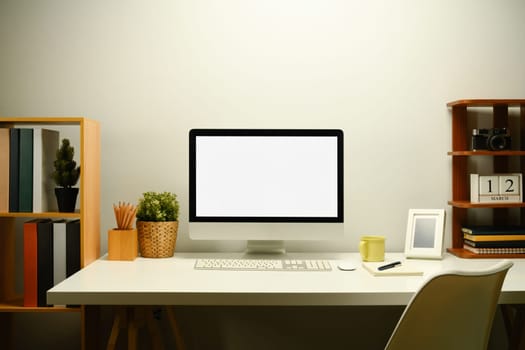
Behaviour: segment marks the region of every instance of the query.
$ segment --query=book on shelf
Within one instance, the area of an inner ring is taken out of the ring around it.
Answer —
[[[464,244],[477,248],[525,248],[525,240],[500,241],[482,241],[478,242],[469,240],[468,239],[464,239]]]
[[[487,235],[475,235],[464,233],[463,238],[474,242],[478,242],[501,241],[510,241],[525,240],[525,234],[522,235],[518,234],[507,235],[503,234]]]
[[[66,276],[69,277],[75,273],[80,270],[80,249],[81,245],[80,234],[80,220],[71,220],[66,223]]]
[[[49,289],[53,287],[54,283],[53,266],[53,224],[51,220],[47,219],[42,219],[37,224],[37,301],[37,306],[49,306],[47,302],[46,294]]]
[[[54,169],[54,163],[56,151],[59,147],[59,131],[42,128],[34,128],[33,135],[33,202],[32,206],[33,212],[47,212],[58,211],[57,204],[54,193],[54,184],[52,176]]]
[[[19,192],[18,194],[19,186],[19,142],[20,130],[16,128],[9,128],[10,137],[9,160],[9,212],[18,212],[19,208]]]
[[[18,172],[19,177],[18,190],[19,197],[18,210],[20,212],[32,212],[33,210],[32,206],[33,202],[33,129],[29,128],[20,128],[19,141],[19,168]]]
[[[54,275],[54,284],[56,285],[74,273],[80,270],[80,220],[71,220],[61,219],[53,222],[53,241],[54,251],[53,255]]]
[[[519,226],[466,226],[462,228],[462,232],[473,235],[498,235],[500,234],[505,235],[525,235],[525,227]]]
[[[10,132],[8,128],[0,128],[0,212],[9,212],[9,165],[10,143]]]
[[[476,254],[525,254],[525,248],[479,248],[473,247],[467,244],[464,244],[464,249]]]
[[[23,231],[24,269],[24,307],[36,307],[38,303],[37,300],[38,295],[37,282],[38,261],[37,260],[37,225],[40,219],[34,219],[23,223]]]
[[[53,222],[53,271],[54,283],[55,285],[62,281],[66,279],[67,276],[66,273],[66,226],[67,220],[61,219]]]

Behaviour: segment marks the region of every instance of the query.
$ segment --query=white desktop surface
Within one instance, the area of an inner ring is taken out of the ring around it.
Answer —
[[[224,271],[194,270],[195,258],[216,258],[241,257],[242,253],[176,253],[172,258],[154,259],[138,258],[133,261],[110,261],[103,257],[49,290],[47,296],[50,304],[115,305],[325,305],[406,305],[414,293],[429,275],[447,269],[475,269],[496,263],[496,259],[462,259],[446,254],[443,260],[416,260],[424,272],[423,276],[373,276],[361,266],[359,253],[289,253],[286,257],[301,259],[327,259],[331,261],[333,271],[325,272],[272,271]],[[514,263],[505,280],[499,302],[503,304],[525,304],[525,259],[512,259]],[[359,267],[354,271],[342,271],[337,268],[337,263],[342,260],[351,260]],[[405,259],[402,253],[386,253],[386,262]]]

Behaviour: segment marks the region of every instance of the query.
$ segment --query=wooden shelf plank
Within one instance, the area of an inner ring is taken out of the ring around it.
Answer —
[[[469,201],[448,201],[448,204],[454,207],[463,208],[518,208],[525,207],[525,202],[513,203],[504,202],[500,203],[473,203]]]
[[[41,124],[39,123],[48,124],[76,125],[78,125],[87,119],[83,117],[18,117],[0,117],[0,123],[6,123],[29,124]]]
[[[462,99],[460,100],[452,101],[446,104],[449,107],[461,106],[472,107],[491,107],[497,105],[504,105],[513,106],[517,107],[521,105],[525,105],[525,99]]]
[[[0,217],[27,218],[80,218],[81,216],[79,212],[70,213],[64,212],[42,212],[38,213],[28,212],[9,212],[5,213],[0,213]]]
[[[525,156],[525,151],[508,150],[504,151],[476,151],[466,150],[464,151],[449,151],[447,154],[451,156]]]
[[[0,312],[38,312],[51,313],[55,312],[59,313],[80,312],[82,308],[78,307],[55,306],[45,307],[23,307],[23,298],[17,298],[17,299],[5,301],[0,301]]]

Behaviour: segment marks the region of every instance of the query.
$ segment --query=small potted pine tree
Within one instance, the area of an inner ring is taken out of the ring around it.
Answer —
[[[71,145],[69,139],[64,138],[56,154],[56,159],[54,162],[54,166],[55,170],[52,175],[55,182],[58,187],[55,188],[55,193],[57,200],[58,207],[60,212],[74,212],[77,196],[78,196],[79,188],[75,187],[80,177],[80,168],[73,159],[74,155],[74,149]]]

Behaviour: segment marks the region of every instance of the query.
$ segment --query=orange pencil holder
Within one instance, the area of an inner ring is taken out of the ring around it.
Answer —
[[[124,260],[131,261],[135,259],[138,255],[138,240],[137,229],[112,229],[108,231],[108,260]]]

